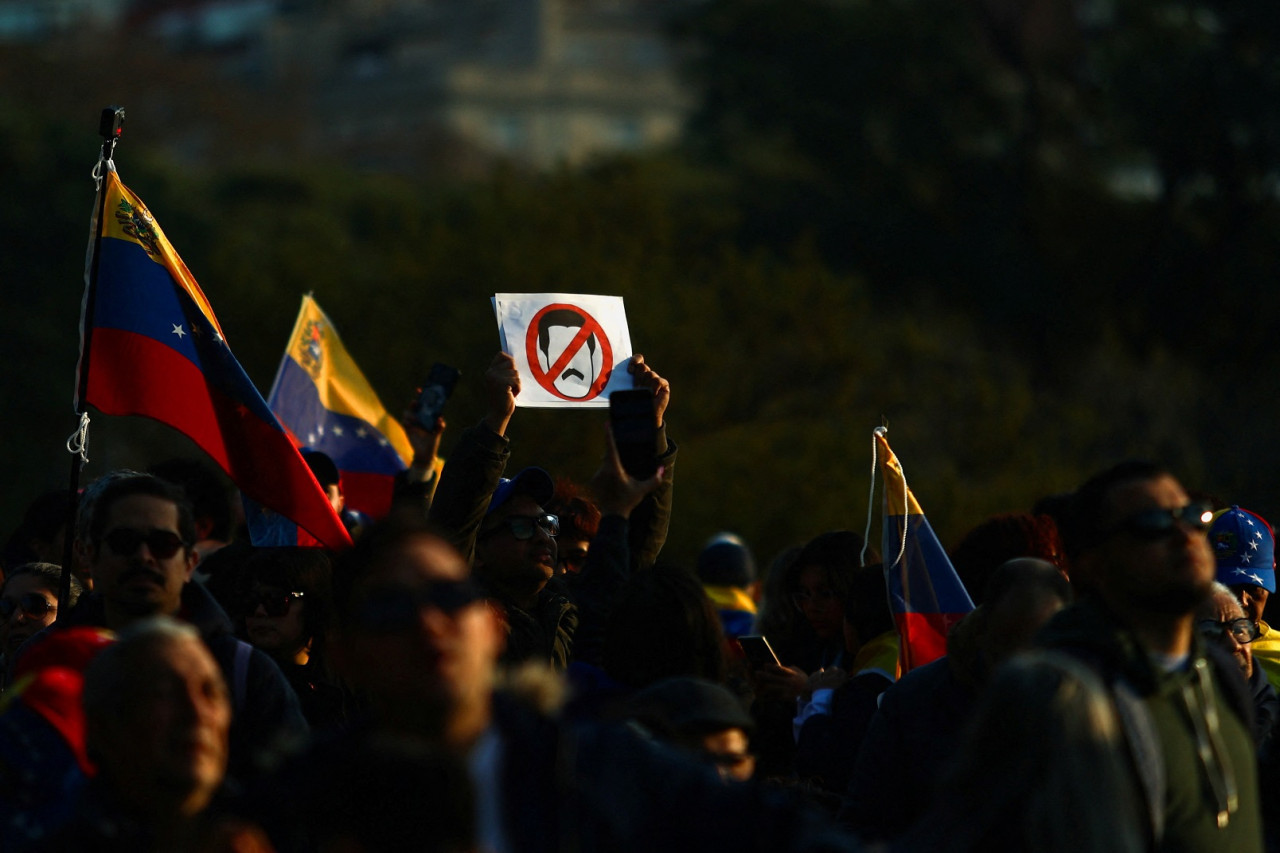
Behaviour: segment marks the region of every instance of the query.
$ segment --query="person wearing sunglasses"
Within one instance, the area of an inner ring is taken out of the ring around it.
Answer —
[[[84,545],[95,587],[64,617],[60,617],[50,630],[79,625],[102,627],[118,632],[141,620],[164,615],[195,626],[215,658],[232,693],[234,712],[231,730],[231,775],[245,778],[254,772],[257,758],[283,743],[306,736],[309,730],[296,695],[271,657],[234,637],[231,620],[203,586],[190,580],[196,563],[194,514],[180,487],[147,473],[111,477],[94,499]]]
[[[1076,491],[1063,518],[1062,535],[1079,600],[1055,615],[1037,636],[1037,644],[1075,656],[1102,676],[1118,708],[1132,760],[1133,789],[1146,811],[1152,849],[1261,851],[1262,828],[1254,738],[1249,726],[1252,702],[1236,662],[1202,640],[1195,628],[1196,608],[1209,596],[1216,568],[1206,533],[1212,513],[1207,505],[1193,501],[1179,481],[1160,465],[1135,461],[1118,464],[1092,477]]]
[[[1280,721],[1280,697],[1269,682],[1263,669],[1255,663],[1252,653],[1252,644],[1261,636],[1257,623],[1248,618],[1233,592],[1221,582],[1214,582],[1210,596],[1195,610],[1196,628],[1203,638],[1231,656],[1237,663],[1248,684],[1254,711],[1254,735],[1260,757],[1266,755],[1272,741],[1275,728]]]
[[[334,574],[334,602],[342,643],[333,650],[341,670],[366,699],[367,718],[313,747],[264,784],[262,810],[281,819],[267,827],[278,849],[315,849],[319,823],[304,817],[315,803],[355,801],[358,788],[368,783],[342,768],[383,743],[441,747],[465,759],[476,794],[476,849],[519,851],[568,848],[631,853],[721,850],[766,850],[782,853],[859,849],[828,817],[773,789],[750,782],[726,783],[716,767],[743,769],[751,761],[742,742],[702,741],[698,761],[647,740],[631,726],[584,720],[560,713],[523,691],[544,686],[501,679],[499,657],[506,637],[501,613],[474,582],[465,558],[420,519],[393,515],[372,525],[351,549],[338,556]],[[430,832],[419,811],[378,811],[388,833],[407,827]]]
[[[332,616],[331,561],[328,552],[322,549],[298,547],[260,548],[245,561],[243,575],[249,586],[242,595],[241,611],[245,638],[274,659],[297,694],[304,714],[313,730],[323,730],[347,722],[354,700],[333,671],[327,646]]]
[[[627,366],[637,386],[654,392],[654,415],[664,453],[656,454],[659,468],[653,477],[639,482],[626,475],[613,447],[590,487],[602,517],[596,540],[591,543],[583,572],[568,596],[550,582],[558,568],[560,518],[547,511],[555,489],[547,471],[529,466],[510,478],[503,477],[510,450],[506,433],[522,383],[513,357],[499,352],[484,375],[489,409],[479,425],[464,431],[443,470],[428,517],[470,564],[478,582],[505,609],[508,634],[503,660],[507,665],[536,660],[564,672],[573,656],[598,664],[607,608],[635,565],[651,565],[665,539],[670,506],[674,445],[668,443],[661,419],[669,398],[669,384],[644,363],[643,356],[634,355]],[[592,571],[594,553],[602,571]]]
[[[1273,687],[1280,691],[1280,632],[1265,621],[1263,615],[1270,595],[1276,591],[1274,532],[1268,521],[1256,513],[1235,505],[1215,513],[1208,534],[1217,565],[1217,580],[1229,588],[1240,603],[1246,617],[1257,624],[1260,633],[1250,646],[1253,663],[1262,668]]]
[[[35,562],[19,565],[8,572],[0,589],[0,652],[3,656],[6,677],[23,643],[38,632],[54,622],[57,611],[57,600],[62,568],[50,563]],[[74,605],[81,595],[82,587],[74,575],[71,579],[70,605]]]

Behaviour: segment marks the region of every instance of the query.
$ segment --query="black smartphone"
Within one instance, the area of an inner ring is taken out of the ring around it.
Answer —
[[[656,430],[653,396],[651,390],[643,389],[613,391],[609,396],[611,429],[623,468],[633,479],[644,480],[653,476],[657,468],[657,458],[655,450]]]
[[[770,664],[781,666],[780,662],[764,635],[744,635],[738,637],[737,641],[746,658],[751,664],[753,668],[759,668]]]
[[[434,431],[437,418],[441,415],[444,405],[455,388],[460,372],[457,368],[438,362],[432,366],[423,385],[413,413],[418,423],[429,431]]]

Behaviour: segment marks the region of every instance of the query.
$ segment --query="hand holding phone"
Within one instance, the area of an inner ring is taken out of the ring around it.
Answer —
[[[422,386],[419,396],[412,410],[414,418],[421,427],[429,432],[435,432],[437,420],[442,413],[444,406],[455,387],[460,374],[459,369],[437,362],[432,367]]]
[[[757,669],[767,665],[782,666],[767,639],[762,635],[742,635],[736,639],[747,660],[751,663],[752,667]]]

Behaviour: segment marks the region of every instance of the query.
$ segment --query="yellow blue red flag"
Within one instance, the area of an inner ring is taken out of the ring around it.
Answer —
[[[883,528],[882,548],[890,605],[899,634],[900,669],[904,673],[945,655],[947,635],[951,627],[975,606],[906,482],[900,462],[888,444],[884,428],[876,428],[875,439],[884,483]]]
[[[320,451],[332,458],[339,470],[347,506],[376,519],[386,514],[390,507],[394,477],[412,461],[413,451],[402,425],[386,411],[379,398],[342,343],[333,324],[310,295],[304,296],[301,308],[269,397],[269,406],[301,446]]]
[[[109,415],[138,415],[155,419],[187,435],[229,475],[244,494],[299,527],[299,544],[320,544],[334,549],[351,545],[350,537],[306,463],[232,353],[210,303],[142,201],[120,181],[109,160],[100,190],[105,196],[103,221],[93,221],[95,276],[89,274],[82,311],[80,360],[77,369],[77,411],[86,403]]]

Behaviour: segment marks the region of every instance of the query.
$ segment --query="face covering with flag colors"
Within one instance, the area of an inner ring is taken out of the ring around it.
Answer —
[[[109,162],[101,191],[105,193],[104,221],[93,223],[93,235],[101,235],[96,256],[97,276],[89,275],[82,312],[76,407],[79,412],[85,402],[110,415],[141,415],[161,422],[187,435],[228,474],[245,496],[297,526],[297,543],[339,548],[351,545],[350,537],[300,454],[230,350],[208,300],[141,200],[123,185]]]
[[[901,672],[905,673],[945,655],[947,635],[951,627],[975,607],[905,480],[902,467],[880,428],[876,429],[875,438],[884,483],[883,532],[882,548],[890,606],[899,632]]]
[[[346,505],[375,519],[383,516],[390,510],[394,477],[412,461],[413,451],[402,425],[388,414],[376,394],[343,345],[334,326],[310,295],[304,297],[301,309],[269,396],[269,406],[300,445],[326,453],[339,468]]]

